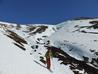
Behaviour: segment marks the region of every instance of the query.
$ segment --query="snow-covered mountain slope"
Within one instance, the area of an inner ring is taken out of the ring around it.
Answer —
[[[87,19],[85,20],[73,20],[65,22],[59,24],[59,26],[63,26],[63,27],[51,36],[50,36],[48,40],[50,40],[51,43],[52,41],[52,46],[54,46],[61,49],[67,53],[71,58],[74,58],[74,61],[71,60],[71,62],[69,61],[68,63],[68,60],[66,64],[69,65],[69,62],[71,66],[70,67],[74,72],[76,74],[81,74],[78,72],[83,71],[83,74],[98,74],[98,69],[97,71],[98,67],[98,19]],[[84,62],[87,65],[92,67],[91,69],[89,66],[89,68],[86,66],[82,64],[84,63],[77,63],[77,60],[80,61]],[[92,70],[95,69],[96,69],[96,71]]]
[[[16,24],[3,22],[0,22],[0,74],[42,74],[98,74],[98,45],[97,47],[98,41],[98,19],[82,19],[78,20],[71,20],[60,23],[56,25],[39,24],[23,25]],[[47,50],[51,50],[51,56],[52,54],[50,61],[51,65],[50,66],[50,71],[47,66],[48,65],[47,62],[46,53],[49,51]]]
[[[54,71],[53,72],[48,70],[46,64],[43,64],[40,60],[42,56],[43,58],[47,50],[45,46],[43,45],[47,45],[48,43],[47,41],[46,44],[45,44],[43,40],[49,36],[56,31],[56,27],[53,25],[28,25],[30,26],[25,25],[21,25],[6,23],[2,22],[1,24],[0,22],[0,74],[40,74],[38,73],[45,74],[52,74],[50,73],[56,74],[60,74],[60,73],[64,74],[66,72],[64,71],[68,72],[70,70],[67,66],[61,65],[58,63],[56,57],[55,59],[54,57],[52,62],[57,63],[53,65],[53,69],[52,68],[51,66],[51,70],[52,70]],[[72,72],[71,70],[70,73]],[[66,67],[66,70],[65,69]]]

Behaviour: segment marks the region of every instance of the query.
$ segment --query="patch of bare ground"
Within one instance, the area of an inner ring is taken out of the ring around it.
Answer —
[[[16,43],[13,44],[25,51],[27,49],[23,48],[25,47]]]
[[[33,35],[37,33],[41,33],[45,31],[48,27],[49,26],[35,26],[38,28],[33,32],[29,34],[32,35]],[[33,28],[35,27],[31,28],[31,30],[36,28]]]
[[[9,34],[7,34],[5,35],[12,39],[16,42],[23,46],[23,44],[27,44],[27,41],[24,41],[26,40],[14,32],[10,30],[5,31]]]
[[[69,65],[70,69],[74,72],[74,74],[98,74],[98,69],[90,65],[89,64],[92,64],[93,65],[92,62],[91,63],[90,62],[88,62],[88,60],[89,58],[88,57],[85,57],[83,56],[84,60],[78,60],[73,57],[67,54],[67,53],[60,49],[61,49],[53,46],[46,46],[47,49],[50,49],[52,53],[53,56],[53,58],[58,58],[58,61],[61,61],[61,63],[60,64]],[[44,61],[43,58],[41,57],[41,60],[40,61],[44,63]],[[83,73],[80,73],[80,71],[83,71]],[[93,58],[92,61],[93,61]],[[90,63],[88,64],[88,63]],[[98,62],[98,61],[97,61]]]
[[[98,21],[90,21],[89,23],[94,25],[91,26],[95,29],[98,29]]]

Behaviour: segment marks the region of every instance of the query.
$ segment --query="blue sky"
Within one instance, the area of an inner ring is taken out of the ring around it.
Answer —
[[[71,19],[77,17],[82,17],[80,16],[87,17],[98,17],[98,0],[0,0],[0,21],[4,21],[16,23],[26,24],[29,23],[43,23],[54,24],[65,21],[66,20]]]

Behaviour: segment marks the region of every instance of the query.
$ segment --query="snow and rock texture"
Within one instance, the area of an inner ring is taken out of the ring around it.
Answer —
[[[56,25],[39,24],[29,25],[19,25],[11,23],[1,22],[0,23],[0,74],[42,74],[98,74],[98,32],[98,19],[78,19],[76,20],[71,20],[60,23]],[[51,71],[50,71],[47,69],[47,65],[45,63],[46,60],[45,55],[46,54],[48,49],[51,49],[52,54],[51,63]]]

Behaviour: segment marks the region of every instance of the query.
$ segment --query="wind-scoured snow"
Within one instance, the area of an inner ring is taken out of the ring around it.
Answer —
[[[45,54],[46,53],[43,53],[47,51],[42,44],[43,42],[44,37],[41,36],[49,36],[55,31],[51,29],[53,28],[51,27],[55,27],[51,25],[49,26],[49,30],[48,28],[44,33],[39,34],[41,33],[34,34],[36,35],[32,36],[28,35],[30,34],[23,32],[27,30],[26,28],[27,27],[23,25],[20,27],[23,27],[19,30],[15,29],[15,27],[13,28],[9,28],[4,26],[0,28],[0,74],[40,74],[38,73],[45,74],[60,74],[60,73],[64,74],[65,72],[65,68],[70,70],[69,68],[64,66],[63,64],[61,67],[59,63],[56,64],[58,65],[54,64],[54,70],[55,71],[51,72],[46,68],[45,68],[47,66],[43,64],[41,64],[45,66],[45,67],[43,67],[36,63],[35,61],[40,62],[38,63],[42,63],[39,61],[39,56],[41,55],[37,53],[41,53]],[[28,44],[27,46],[27,44],[23,44],[23,45],[26,50],[26,51],[21,50],[21,49],[13,44],[14,43],[18,43],[16,42],[12,39],[6,36],[6,34],[9,35],[10,33],[6,31],[9,30],[10,30],[26,40]],[[31,49],[31,44],[32,46],[34,45],[38,45],[39,48],[36,50],[39,50],[35,53],[34,54],[32,47]],[[39,46],[36,42],[37,38],[41,38],[42,40],[38,43],[40,43]],[[2,23],[5,24],[6,26],[10,26],[9,25],[8,23]],[[54,60],[54,63],[58,62],[56,61],[58,60]],[[32,55],[29,54],[32,53]]]
[[[42,74],[98,74],[98,32],[98,19],[82,19],[78,20],[71,20],[60,23],[56,25],[39,24],[31,25],[33,24],[27,25],[19,25],[11,23],[0,22],[0,74]],[[47,64],[46,64],[41,61],[46,61],[46,59],[45,55],[48,49],[51,49],[52,54],[51,63],[51,70],[48,70],[47,68]]]
[[[63,50],[68,54],[78,60],[83,60],[87,59],[85,60],[89,62],[87,63],[90,63],[94,60],[92,59],[96,59],[98,58],[98,54],[95,53],[98,53],[98,34],[95,33],[98,33],[98,28],[94,29],[93,27],[89,28],[86,27],[88,27],[94,25],[89,22],[94,21],[98,21],[98,19],[91,19],[89,20],[76,20],[68,21],[60,24],[63,24],[58,26],[63,26],[62,28],[55,33],[50,37],[49,38],[50,41],[54,43],[52,45],[62,49]],[[93,63],[93,66],[97,67],[98,70],[98,61],[96,61],[94,65]]]

